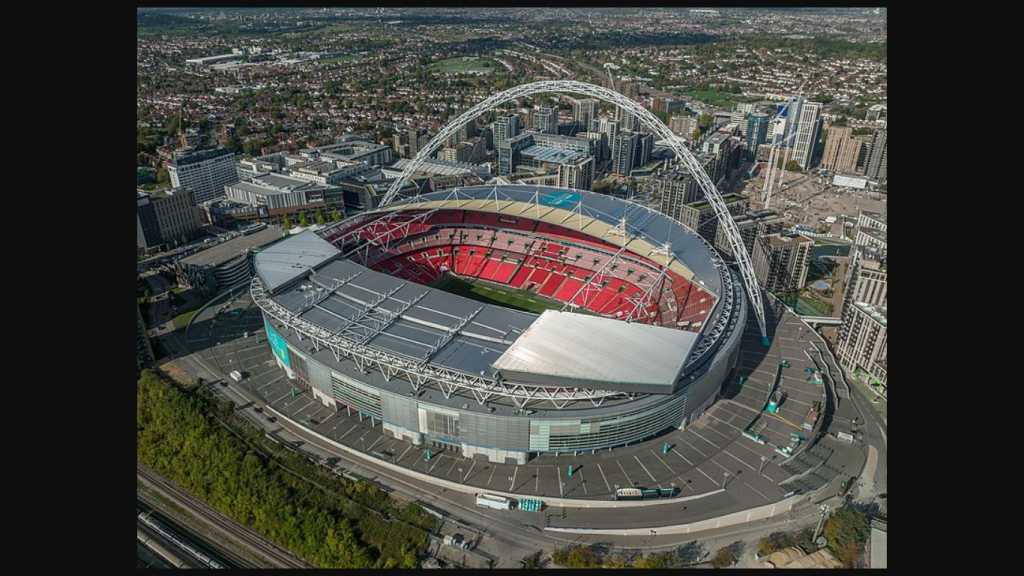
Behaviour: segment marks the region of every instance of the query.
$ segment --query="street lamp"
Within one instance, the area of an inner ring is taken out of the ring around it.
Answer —
[[[730,475],[730,473],[726,471],[724,472],[723,473],[723,480],[722,489],[724,490],[726,487],[728,479]]]
[[[759,474],[763,474],[763,469],[768,458],[762,455],[760,458],[761,462],[761,465],[759,470]]]

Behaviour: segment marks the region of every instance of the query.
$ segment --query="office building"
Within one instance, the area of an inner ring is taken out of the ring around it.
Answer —
[[[191,191],[184,189],[177,188],[150,192],[137,191],[137,248],[145,254],[160,249],[167,245],[178,245],[194,238],[199,230],[198,212],[192,201]]]
[[[156,360],[148,337],[146,324],[142,316],[139,304],[137,302],[137,373],[145,367],[150,365]]]
[[[853,173],[856,169],[856,165],[860,152],[862,142],[852,136],[852,129],[848,127],[831,126],[828,130],[820,167],[836,173]]]
[[[597,117],[598,101],[594,99],[571,99],[573,110],[573,120],[582,131],[589,131],[593,122]]]
[[[758,210],[735,215],[734,219],[748,254],[752,254],[755,243],[759,237],[782,232],[785,225],[785,219],[774,210]],[[724,227],[717,226],[714,241],[714,245],[724,257],[733,257],[733,252]]]
[[[811,169],[815,150],[820,134],[821,115],[822,104],[814,102],[804,102],[801,108],[793,148],[792,158],[803,170]]]
[[[682,207],[686,204],[694,202],[704,196],[697,181],[685,166],[678,166],[671,170],[648,179],[642,186],[646,196],[655,200],[659,204],[658,208],[660,212],[678,221],[681,213]]]
[[[617,137],[619,133],[619,123],[620,122],[603,117],[598,122],[599,125],[598,132],[604,134],[608,145],[609,158],[613,160],[616,156]]]
[[[608,148],[608,144],[606,135],[599,132],[582,132],[577,134],[577,138],[588,140],[589,149],[593,152],[591,154],[598,163],[608,159],[610,154]]]
[[[653,98],[652,107],[653,112],[661,112],[667,114],[672,114],[680,111],[685,108],[685,101],[676,98],[663,96]]]
[[[869,179],[881,182],[886,180],[887,166],[887,129],[882,128],[876,131],[871,143],[871,147],[870,156],[867,164],[866,175]]]
[[[765,290],[773,292],[793,292],[804,288],[810,263],[813,239],[797,234],[770,234],[758,238],[754,245],[752,260],[754,271],[759,283]]]
[[[193,205],[224,195],[224,186],[240,181],[234,159],[234,153],[224,147],[176,155],[168,167],[171,183],[174,188],[185,188],[191,191]]]
[[[507,144],[509,140],[519,135],[520,131],[520,124],[519,117],[515,115],[499,116],[492,125],[494,148],[499,149]]]
[[[511,175],[519,161],[521,151],[529,147],[534,145],[533,134],[528,133],[515,136],[509,139],[497,147],[498,157],[498,175]]]
[[[749,116],[746,123],[747,127],[746,133],[748,157],[748,161],[755,161],[757,157],[758,147],[767,141],[769,126],[769,115],[761,113],[756,113]]]
[[[616,136],[613,154],[611,171],[627,177],[634,166],[634,160],[636,156],[639,139],[638,135],[633,132],[621,132]]]
[[[854,374],[857,378],[887,386],[887,307],[854,301],[849,307],[849,311],[844,320],[836,350],[840,365]]]
[[[594,168],[594,159],[591,155],[586,157],[580,157],[573,163],[563,163],[558,166],[558,175],[557,186],[562,187],[586,190],[590,190],[593,182]]]
[[[680,206],[678,221],[699,234],[710,243],[714,243],[719,223],[713,208],[706,199],[701,199]],[[723,195],[722,199],[727,209],[734,217],[747,212],[749,208],[749,200],[738,194],[733,193]]]
[[[617,115],[616,117],[619,122],[619,130],[624,131],[639,132],[641,127],[639,118],[631,112],[622,108],[616,108]]]
[[[671,131],[675,134],[688,140],[692,138],[693,131],[698,127],[698,120],[696,117],[683,115],[671,116],[669,127]]]
[[[638,134],[638,140],[635,152],[634,163],[633,161],[634,168],[639,168],[644,166],[650,162],[655,140],[653,134]]]
[[[326,185],[282,174],[271,173],[243,182],[239,182],[225,187],[226,197],[232,201],[257,207],[262,218],[282,218],[287,215],[320,211],[325,216],[333,210],[344,211],[344,202],[342,190],[334,185]]]
[[[534,113],[534,127],[538,132],[546,134],[558,134],[558,112],[557,108],[547,107],[538,107]]]

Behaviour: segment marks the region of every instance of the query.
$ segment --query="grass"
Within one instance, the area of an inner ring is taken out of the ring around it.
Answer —
[[[445,73],[491,72],[497,69],[499,65],[492,60],[472,57],[456,57],[432,63],[429,68],[434,71]]]
[[[805,293],[792,293],[776,294],[776,296],[786,304],[795,310],[797,314],[815,316],[830,316],[832,312],[832,307],[831,303],[810,297]]]
[[[173,321],[175,328],[182,328],[186,327],[192,318],[199,312],[198,306],[196,309],[184,312],[175,317]]]
[[[484,303],[493,304],[512,309],[539,314],[548,309],[561,309],[563,304],[541,298],[525,290],[515,290],[505,289],[480,283],[472,283],[448,274],[436,287],[439,289]]]

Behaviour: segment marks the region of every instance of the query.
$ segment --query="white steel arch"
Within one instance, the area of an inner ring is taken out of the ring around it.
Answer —
[[[573,93],[599,99],[614,105],[635,115],[643,125],[664,140],[694,176],[712,207],[720,224],[724,226],[733,254],[736,259],[761,332],[763,342],[767,345],[767,333],[763,304],[760,291],[750,258],[737,227],[715,186],[694,156],[676,137],[666,125],[640,104],[613,90],[592,84],[570,80],[553,80],[523,84],[492,95],[449,122],[406,166],[401,175],[390,187],[380,205],[384,206],[392,202],[401,187],[440,146],[465,124],[491,109],[516,98],[541,93]]]

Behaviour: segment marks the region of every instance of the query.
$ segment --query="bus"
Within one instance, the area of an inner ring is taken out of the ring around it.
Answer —
[[[681,490],[677,487],[669,488],[624,488],[616,490],[614,497],[615,500],[639,500],[663,498],[669,498],[678,495]]]
[[[512,500],[501,496],[486,494],[477,494],[476,499],[476,505],[480,507],[489,508],[499,510],[509,510],[512,506]]]

